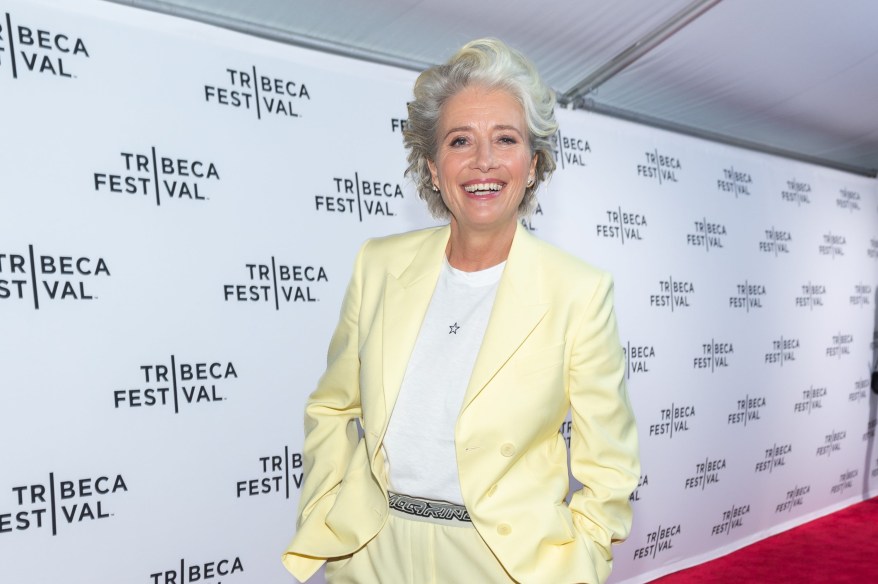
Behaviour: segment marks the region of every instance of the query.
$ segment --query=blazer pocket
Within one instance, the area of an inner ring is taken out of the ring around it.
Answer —
[[[532,352],[514,358],[516,373],[523,376],[538,372],[542,372],[549,369],[559,367],[563,364],[565,343],[559,343],[554,345]]]
[[[557,544],[563,544],[575,540],[576,536],[575,527],[573,523],[572,513],[565,503],[558,503],[556,506],[556,510],[563,527],[564,538],[563,541],[555,542]]]

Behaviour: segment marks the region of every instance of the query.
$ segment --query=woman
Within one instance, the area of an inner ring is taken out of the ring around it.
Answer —
[[[550,137],[555,133],[554,96],[524,56],[489,38],[466,44],[447,64],[426,70],[416,81],[405,137],[410,173],[433,215],[449,218],[449,225],[368,241],[359,252],[329,353],[327,370],[306,405],[305,482],[302,489],[297,533],[283,557],[286,567],[303,582],[325,561],[328,582],[387,583],[603,583],[611,571],[611,544],[627,537],[632,519],[628,499],[639,478],[636,431],[624,383],[624,359],[617,336],[609,276],[533,237],[519,225],[519,218],[535,205],[535,191],[554,169]],[[565,441],[558,428],[571,411],[570,470],[584,486],[565,504],[569,483]]]

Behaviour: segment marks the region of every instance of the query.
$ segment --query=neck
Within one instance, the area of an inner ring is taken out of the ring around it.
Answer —
[[[477,271],[489,268],[507,260],[517,226],[516,220],[498,230],[478,231],[463,228],[452,218],[450,225],[451,231],[448,244],[446,248],[446,254],[449,264],[456,269],[467,272]]]

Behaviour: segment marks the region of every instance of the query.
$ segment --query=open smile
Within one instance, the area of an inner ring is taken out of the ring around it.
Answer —
[[[478,198],[488,198],[494,196],[502,190],[506,185],[506,183],[493,181],[489,182],[484,182],[472,183],[463,185],[463,188],[470,196]]]

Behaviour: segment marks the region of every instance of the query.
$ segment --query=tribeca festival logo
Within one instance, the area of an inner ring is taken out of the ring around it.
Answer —
[[[393,211],[393,204],[405,197],[400,184],[386,181],[361,179],[359,173],[355,171],[353,178],[346,178],[334,177],[329,195],[325,194],[318,194],[314,196],[315,212],[355,215],[361,223],[365,216],[375,216],[392,217],[397,214]]]
[[[15,509],[10,512],[0,512],[0,533],[6,533],[48,528],[55,537],[62,528],[89,521],[103,520],[115,516],[109,510],[108,499],[119,492],[127,492],[128,488],[122,474],[97,476],[67,480],[57,480],[54,472],[50,472],[47,483],[24,484],[11,487]]]
[[[832,336],[832,344],[826,348],[826,357],[837,357],[840,359],[842,356],[851,354],[851,345],[853,342],[853,335],[851,334],[840,332]]]
[[[674,435],[681,432],[688,432],[690,429],[689,424],[690,420],[695,419],[696,413],[694,405],[677,405],[672,403],[670,408],[663,408],[659,410],[660,416],[660,422],[649,425],[649,436],[666,436],[670,439],[673,439]]]
[[[704,462],[695,463],[695,475],[686,478],[684,484],[686,489],[696,489],[705,490],[708,485],[714,485],[720,482],[720,473],[726,469],[726,460],[722,458],[711,460],[705,456]]]
[[[778,445],[776,443],[771,447],[765,449],[764,456],[762,460],[756,463],[754,473],[761,473],[767,471],[770,475],[776,467],[777,468],[786,466],[786,456],[792,452],[792,447],[791,443]]]
[[[390,118],[391,132],[394,133],[400,132],[400,134],[406,130],[408,126],[408,120],[405,118]]]
[[[733,505],[728,511],[723,511],[721,523],[715,524],[711,530],[711,536],[729,534],[733,530],[737,528],[743,527],[743,517],[750,513],[750,504],[746,504],[738,506]]]
[[[259,302],[274,304],[275,310],[280,310],[281,304],[318,302],[316,294],[317,287],[329,282],[326,270],[322,266],[278,264],[274,255],[270,257],[270,264],[259,264],[251,263],[245,264],[248,279],[246,283],[222,285],[224,300],[228,302]]]
[[[767,404],[765,396],[751,396],[747,394],[744,399],[738,399],[736,403],[736,410],[728,415],[728,425],[742,425],[745,427],[750,423],[759,421],[762,409],[766,407]]]
[[[839,189],[839,196],[836,200],[837,206],[842,209],[847,209],[852,212],[861,210],[860,203],[861,198],[860,193],[845,188]]]
[[[650,306],[658,308],[668,307],[672,313],[677,309],[689,308],[691,296],[695,293],[694,283],[687,281],[675,280],[672,276],[666,280],[659,280],[659,293],[650,295]]]
[[[854,390],[848,394],[848,399],[850,403],[858,403],[862,400],[867,400],[869,396],[868,395],[871,383],[869,377],[865,377],[854,381]]]
[[[723,239],[727,234],[725,225],[718,223],[708,222],[706,218],[693,221],[694,227],[694,233],[689,233],[686,235],[687,241],[687,245],[697,247],[702,247],[708,252],[712,249],[722,249],[724,245]]]
[[[42,255],[36,252],[34,245],[28,245],[27,253],[0,253],[0,300],[32,300],[34,308],[39,310],[42,303],[58,301],[89,301],[97,299],[92,283],[96,280],[112,276],[107,263],[102,257],[71,255]]]
[[[764,285],[760,284],[751,283],[745,279],[744,284],[736,284],[736,294],[729,297],[729,307],[735,309],[743,309],[748,313],[752,310],[763,309],[762,300],[766,295],[766,289]]]
[[[236,481],[236,499],[271,494],[283,494],[286,499],[290,499],[290,494],[293,489],[300,489],[303,482],[303,457],[301,452],[290,452],[289,446],[285,446],[282,454],[274,454],[258,457],[257,476]]]
[[[645,151],[644,154],[646,160],[645,164],[636,164],[637,175],[643,178],[652,179],[656,179],[660,185],[667,183],[678,183],[677,173],[682,171],[682,166],[681,162],[677,157],[668,155],[661,153],[657,150]]]
[[[717,341],[713,337],[710,342],[701,344],[701,353],[693,358],[693,369],[704,370],[709,370],[712,374],[718,369],[729,368],[729,357],[734,354],[734,347],[732,342]]]
[[[798,181],[795,178],[790,180],[786,181],[786,188],[781,191],[781,199],[786,202],[794,203],[798,206],[811,203],[810,196],[812,190],[810,184]]]
[[[18,79],[20,75],[30,73],[63,78],[77,78],[73,72],[77,64],[90,57],[86,44],[82,38],[76,35],[58,31],[42,29],[27,25],[13,24],[12,16],[8,11],[5,15],[5,23],[0,21],[0,69],[9,64],[13,79]]]
[[[160,206],[163,200],[178,201],[182,200],[195,201],[204,201],[210,199],[208,191],[211,181],[221,181],[216,165],[212,162],[204,162],[198,159],[173,157],[158,154],[154,145],[148,153],[120,152],[122,163],[115,173],[93,172],[95,192],[100,192],[147,197],[154,196],[156,205]]]
[[[649,366],[652,361],[657,356],[653,345],[632,345],[629,340],[623,348],[623,352],[626,358],[626,379],[630,380],[633,375],[638,374],[644,374],[650,372]]]
[[[640,230],[647,227],[647,219],[645,215],[637,212],[623,211],[621,206],[614,210],[606,210],[606,222],[596,224],[596,236],[605,238],[618,239],[623,246],[626,241],[642,241],[644,238]]]
[[[773,225],[771,228],[764,231],[765,235],[765,239],[758,241],[759,252],[772,254],[777,257],[781,254],[788,254],[790,251],[789,244],[792,240],[791,232],[780,230],[776,230]]]
[[[194,562],[181,558],[173,568],[164,570],[150,574],[150,584],[186,584],[223,578],[223,580],[210,584],[222,584],[229,581],[228,577],[238,575],[245,571],[240,555],[233,558],[225,558],[203,562]]]
[[[842,430],[837,432],[833,429],[829,434],[825,435],[823,444],[817,447],[816,452],[816,456],[819,457],[823,456],[830,457],[833,452],[839,452],[841,449],[841,443],[846,437],[846,431]]]
[[[560,427],[559,432],[564,439],[566,443],[567,448],[570,449],[570,445],[572,426],[572,420],[565,420]]]
[[[794,413],[806,413],[809,415],[814,410],[818,410],[823,408],[823,398],[827,396],[828,392],[826,387],[814,387],[812,384],[808,389],[802,390],[802,399],[794,403]]]
[[[796,351],[800,345],[799,340],[795,338],[785,338],[781,336],[779,339],[772,341],[772,350],[765,354],[764,363],[769,364],[778,364],[782,367],[787,362],[796,361]]]
[[[808,307],[810,312],[816,307],[820,308],[824,306],[824,298],[826,294],[826,287],[822,284],[814,284],[810,282],[801,286],[802,294],[795,297],[795,303],[796,307]]]
[[[673,549],[673,538],[681,533],[681,524],[662,527],[660,524],[657,529],[647,534],[646,545],[635,549],[633,553],[633,560],[638,560],[647,558],[654,559],[659,553]]]
[[[588,140],[578,137],[565,135],[559,130],[552,138],[556,162],[559,161],[562,170],[571,167],[583,167],[587,166],[585,157],[591,154],[592,149]]]
[[[846,236],[835,234],[828,232],[822,236],[822,242],[818,247],[819,254],[829,256],[833,259],[837,256],[844,256],[844,247],[846,244]]]
[[[311,99],[307,86],[303,81],[258,74],[255,65],[248,70],[226,68],[221,82],[217,85],[205,84],[203,88],[203,95],[206,103],[236,110],[249,112],[255,115],[257,120],[284,118],[288,119],[300,117],[303,104]]]
[[[873,291],[873,287],[860,282],[854,286],[854,293],[849,297],[849,301],[852,306],[868,307],[870,304]]]
[[[141,377],[134,388],[117,389],[113,391],[114,408],[173,408],[173,414],[179,414],[182,407],[222,402],[227,399],[223,394],[222,389],[228,386],[227,380],[239,378],[232,361],[187,363],[178,361],[173,353],[168,364],[147,363],[139,366]]]
[[[737,170],[733,167],[724,169],[721,178],[717,179],[717,190],[723,192],[730,192],[734,194],[736,199],[740,196],[751,196],[750,189],[753,182],[751,175],[745,171]]]
[[[853,488],[853,482],[859,473],[859,469],[850,469],[840,474],[837,482],[830,487],[830,494],[842,494],[847,490]]]
[[[801,486],[795,485],[792,489],[786,492],[786,496],[783,502],[776,504],[775,513],[791,512],[795,508],[803,505],[805,496],[810,493],[810,485]]]
[[[639,477],[638,485],[629,497],[629,501],[636,502],[641,500],[640,494],[642,489],[644,489],[649,486],[648,474],[644,474]]]
[[[537,231],[537,229],[533,222],[537,218],[543,216],[544,214],[541,203],[537,202],[536,206],[533,212],[530,216],[524,216],[520,218],[520,222],[528,231],[533,232]]]

